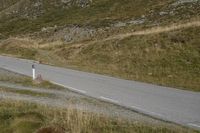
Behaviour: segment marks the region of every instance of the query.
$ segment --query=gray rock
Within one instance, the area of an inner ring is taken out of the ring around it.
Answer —
[[[89,6],[92,2],[92,0],[62,0],[60,1],[62,2],[57,5],[60,6],[63,4],[65,5],[63,7],[67,8],[68,7],[74,5],[79,7],[83,7],[81,8]]]
[[[200,0],[179,0],[175,2],[171,5],[174,6],[178,6],[182,4],[189,3],[193,3],[200,2]]]
[[[160,16],[167,15],[169,13],[167,12],[160,12],[159,14]]]
[[[55,32],[54,33],[50,38],[49,36],[49,40],[53,41],[58,40],[62,40],[66,43],[76,42],[90,39],[94,37],[97,32],[95,29],[90,28],[86,27],[70,26],[71,27],[67,27],[63,29],[59,30]]]
[[[139,18],[141,19],[132,20],[128,22],[128,24],[132,24],[137,25],[138,24],[142,24],[147,20],[144,18]]]
[[[123,22],[119,22],[113,25],[115,27],[125,27],[127,24]]]

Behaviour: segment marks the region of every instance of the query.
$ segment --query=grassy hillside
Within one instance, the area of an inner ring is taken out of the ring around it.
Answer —
[[[177,0],[155,0],[151,1],[147,0],[127,0],[123,1],[119,0],[94,0],[90,3],[85,0],[88,6],[83,7],[77,6],[80,4],[73,3],[73,0],[71,0],[71,4],[65,8],[65,4],[58,0],[53,0],[49,1],[45,0],[41,1],[37,0],[32,1],[26,0],[19,0],[18,3],[13,5],[6,10],[1,11],[0,16],[1,16],[0,23],[0,33],[5,36],[12,35],[27,33],[38,31],[40,31],[42,27],[54,26],[55,25],[60,26],[73,25],[77,25],[97,27],[104,27],[109,26],[114,23],[120,21],[124,21],[141,18],[142,17],[148,20],[145,24],[157,24],[161,23],[166,24],[173,22],[181,21],[182,20],[199,16],[200,6],[199,2],[188,3],[175,6],[173,5]],[[9,5],[14,2],[8,1]],[[39,6],[33,6],[37,4]],[[11,12],[16,11],[13,13]]]
[[[189,90],[200,91],[200,57],[199,41],[200,0],[195,0],[188,1],[182,0],[155,0],[151,1],[147,0],[91,0],[83,0],[83,4],[80,0],[71,0],[67,3],[59,0],[32,0],[22,0],[16,1],[14,0],[4,1],[0,1],[0,5],[4,2],[4,5],[0,7],[0,53],[17,57],[39,60],[44,63],[65,67],[109,75],[122,78],[146,82]],[[186,23],[190,24],[194,21],[198,23],[186,27],[178,25]],[[15,11],[13,14],[9,11]]]
[[[1,11],[8,8],[9,7],[15,4],[18,0],[1,0],[0,5],[0,11]]]

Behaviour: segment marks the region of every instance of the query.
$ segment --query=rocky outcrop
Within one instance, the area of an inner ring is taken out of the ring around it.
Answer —
[[[0,13],[0,17],[4,16],[9,17],[16,17],[25,18],[29,18],[33,19],[38,17],[39,16],[44,13],[44,10],[42,0],[20,0],[4,10],[3,9]]]
[[[94,37],[97,33],[97,30],[93,28],[87,27],[83,27],[72,25],[74,26],[58,27],[57,26],[51,27],[43,27],[39,33],[37,34],[37,38],[46,38],[45,40],[49,42],[60,40],[61,40],[66,43],[78,42],[79,41],[89,40]]]
[[[43,14],[48,12],[48,8],[69,8],[73,6],[76,6],[81,8],[88,7],[92,2],[92,0],[48,0],[50,1],[42,0],[20,0],[16,2],[15,0],[10,0],[6,1],[2,0],[4,1],[0,1],[0,17],[4,16],[8,17],[15,16],[23,18],[35,19]]]
[[[69,7],[73,5],[80,7],[85,7],[89,6],[92,1],[93,0],[61,0],[60,2],[61,6],[63,3],[63,5],[67,5],[67,7]]]
[[[178,0],[171,5],[176,6],[177,6],[188,3],[195,3],[200,2],[200,0]]]

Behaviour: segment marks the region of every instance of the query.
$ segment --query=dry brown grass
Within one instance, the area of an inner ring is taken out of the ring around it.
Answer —
[[[113,133],[158,133],[156,132],[163,133],[198,133],[195,131],[179,126],[167,123],[160,125],[158,122],[157,124],[145,123],[137,121],[129,121],[119,118],[111,118],[103,115],[99,115],[78,110],[70,109],[70,107],[67,109],[61,109],[38,105],[24,102],[4,100],[0,102],[0,133],[10,132],[25,133],[30,133],[34,132],[39,133],[65,133],[63,132],[72,133]]]

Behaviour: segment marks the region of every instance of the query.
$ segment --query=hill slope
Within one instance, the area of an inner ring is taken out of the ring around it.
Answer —
[[[178,22],[183,20],[188,19],[199,17],[200,13],[200,4],[199,0],[190,0],[189,2],[184,0],[156,0],[152,1],[144,0],[127,0],[123,1],[117,0],[77,0],[20,0],[8,0],[10,1],[1,0],[0,3],[2,6],[0,14],[0,28],[1,34],[6,35],[4,36],[11,35],[20,34],[33,32],[39,31],[44,27],[61,26],[74,25],[94,27],[114,27],[125,27],[128,25],[133,25],[142,24],[142,26],[150,25],[154,25],[167,24],[173,22]]]
[[[40,60],[41,62],[76,69],[111,75],[128,79],[137,80],[146,82],[198,91],[200,87],[200,51],[199,47],[200,25],[200,0],[155,0],[153,1],[145,0],[87,0],[12,0],[0,0],[0,53],[25,58]]]

